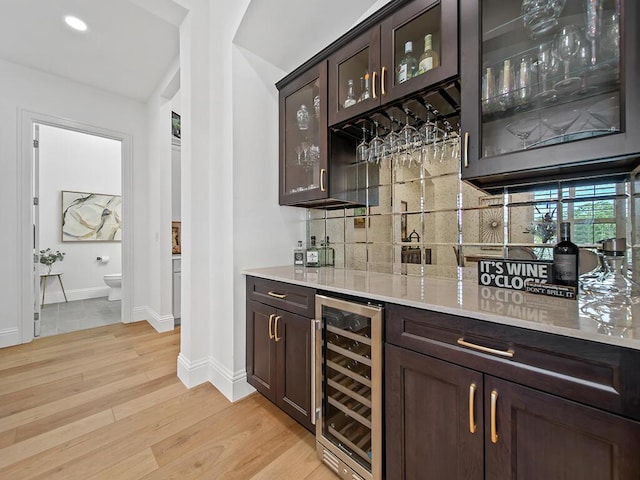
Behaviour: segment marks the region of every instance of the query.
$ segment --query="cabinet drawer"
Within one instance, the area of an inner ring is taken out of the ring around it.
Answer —
[[[315,289],[264,279],[252,277],[247,277],[247,298],[265,304],[310,318],[313,318],[315,314]]]
[[[562,336],[435,312],[388,304],[386,320],[386,338],[387,342],[480,371],[570,399],[640,420],[640,351]],[[478,347],[488,347],[483,352]]]

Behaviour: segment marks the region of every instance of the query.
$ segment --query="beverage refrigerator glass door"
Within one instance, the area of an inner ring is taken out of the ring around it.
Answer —
[[[355,303],[316,294],[316,318],[320,327],[315,336],[315,396],[317,449],[319,458],[335,470],[343,472],[346,467],[355,475],[348,478],[361,478],[369,480],[380,480],[382,476],[382,307]]]

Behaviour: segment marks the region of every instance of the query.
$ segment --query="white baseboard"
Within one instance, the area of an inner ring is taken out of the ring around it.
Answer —
[[[177,362],[178,377],[187,388],[192,388],[208,381],[226,397],[229,401],[234,402],[239,400],[254,392],[254,388],[246,382],[246,372],[245,370],[232,374],[228,369],[212,358],[202,360],[195,362],[190,362],[180,353]]]
[[[81,300],[104,297],[107,297],[109,293],[109,287],[105,286],[103,287],[96,287],[80,289],[68,290],[65,289],[66,296],[68,301],[74,301]],[[60,303],[65,302],[65,299],[62,290],[59,289],[59,284],[53,280],[49,280],[48,288],[45,291],[45,299],[44,304]],[[57,286],[58,290],[54,290]]]
[[[173,330],[174,328],[174,319],[173,315],[167,315],[161,316],[151,308],[147,306],[143,306],[139,307],[135,307],[132,311],[132,321],[147,321],[157,332],[161,333]]]
[[[18,328],[8,328],[0,331],[0,348],[16,345],[22,343],[20,332]]]

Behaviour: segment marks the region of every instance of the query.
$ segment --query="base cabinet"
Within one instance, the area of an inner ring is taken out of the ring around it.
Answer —
[[[586,342],[566,341],[565,337],[527,332],[517,328],[501,326],[499,330],[482,322],[387,305],[387,338],[385,354],[386,479],[518,480],[561,479],[604,480],[637,480],[640,475],[640,424],[637,420],[638,406],[630,409],[625,384],[630,384],[626,369],[638,360],[636,352]],[[610,393],[619,399],[612,408],[624,408],[630,418],[569,398],[584,396],[573,387],[580,382],[578,376],[591,379],[588,389],[600,390],[599,382],[614,382]],[[459,343],[479,343],[493,339],[497,343],[492,347],[503,356],[469,350]],[[601,372],[586,368],[577,359],[587,354],[599,356]],[[556,376],[556,384],[546,383],[553,394],[531,386],[539,375]],[[556,349],[566,355],[562,361],[548,356],[546,350]],[[537,344],[535,350],[526,351],[525,339]],[[571,368],[575,374],[575,379],[566,374]],[[510,331],[513,339],[511,344],[507,339]],[[541,368],[546,361],[548,371]]]
[[[314,427],[311,420],[311,319],[304,316],[252,300],[247,300],[247,381],[259,392],[308,429],[314,432]]]

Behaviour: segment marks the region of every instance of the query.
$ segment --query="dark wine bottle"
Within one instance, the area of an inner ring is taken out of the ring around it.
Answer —
[[[562,222],[560,226],[560,241],[553,249],[553,280],[555,284],[569,286],[578,288],[578,271],[579,251],[578,246],[571,242],[570,233],[570,222]]]

